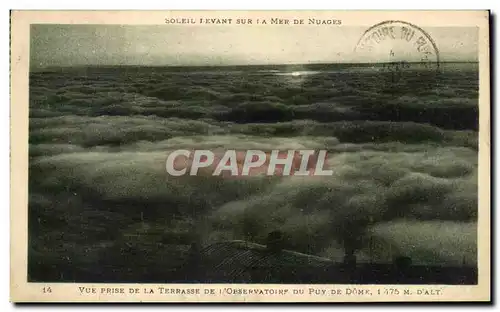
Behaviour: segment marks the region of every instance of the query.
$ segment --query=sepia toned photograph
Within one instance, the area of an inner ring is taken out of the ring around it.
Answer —
[[[464,11],[463,25],[445,11],[435,12],[425,24],[425,14],[361,12],[285,12],[155,12],[155,22],[135,23],[139,18],[85,22],[83,15],[75,15],[71,22],[24,21],[21,11],[13,20],[23,21],[22,43],[25,60],[19,92],[27,102],[10,103],[25,108],[21,114],[28,135],[11,142],[25,145],[20,183],[26,186],[22,205],[10,209],[26,210],[22,217],[12,219],[25,234],[24,283],[40,285],[39,296],[50,295],[58,285],[72,284],[76,294],[107,296],[131,294],[127,285],[147,284],[155,296],[190,295],[231,295],[266,296],[320,296],[321,301],[341,300],[333,295],[370,297],[393,296],[398,300],[421,295],[430,301],[446,293],[447,286],[479,287],[482,267],[489,274],[489,241],[478,243],[483,229],[489,240],[489,193],[480,198],[480,183],[489,188],[489,100],[488,11]],[[483,280],[483,298],[489,298],[489,280]],[[305,285],[299,290],[286,289],[286,285]],[[386,288],[382,285],[406,285],[411,288]],[[149,291],[141,286],[134,292],[143,294]],[[199,285],[222,288],[196,289]],[[361,288],[378,284],[382,288]]]

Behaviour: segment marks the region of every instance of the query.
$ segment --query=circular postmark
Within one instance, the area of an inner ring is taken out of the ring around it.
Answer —
[[[436,44],[430,35],[421,28],[415,25],[404,21],[394,20],[389,20],[374,25],[366,30],[359,39],[354,49],[356,58],[361,63],[368,63],[373,64],[383,82],[387,82],[392,84],[404,82],[406,80],[414,80],[418,78],[423,81],[431,82],[440,71],[440,60],[439,51]]]

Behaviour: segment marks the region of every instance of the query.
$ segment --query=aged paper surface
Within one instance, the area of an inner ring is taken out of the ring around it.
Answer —
[[[276,302],[431,301],[490,301],[490,167],[489,12],[483,11],[16,11],[11,14],[11,301],[20,302]]]

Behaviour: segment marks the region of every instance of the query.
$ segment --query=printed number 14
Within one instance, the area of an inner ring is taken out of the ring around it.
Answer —
[[[51,287],[43,287],[42,291],[44,292],[42,293],[52,293],[52,291]]]

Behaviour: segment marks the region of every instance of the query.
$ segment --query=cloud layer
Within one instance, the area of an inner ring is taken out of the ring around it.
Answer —
[[[471,68],[446,73],[431,85],[408,83],[389,88],[385,79],[369,68],[328,68],[311,75],[278,75],[270,69],[217,68],[193,71],[139,68],[86,68],[30,74],[29,166],[30,273],[36,280],[60,279],[58,267],[79,267],[93,272],[95,264],[159,266],[171,271],[185,259],[188,246],[195,241],[207,244],[226,239],[244,239],[264,244],[269,231],[280,230],[286,235],[286,248],[341,260],[345,250],[355,251],[360,261],[390,262],[396,255],[410,255],[416,263],[446,265],[474,264],[476,259],[477,193],[477,73]],[[243,150],[250,149],[324,149],[328,151],[327,164],[334,174],[326,177],[278,177],[252,176],[240,179],[227,179],[210,175],[175,177],[167,175],[165,163],[169,152],[179,149]],[[377,244],[376,252],[370,249],[370,241]]]

